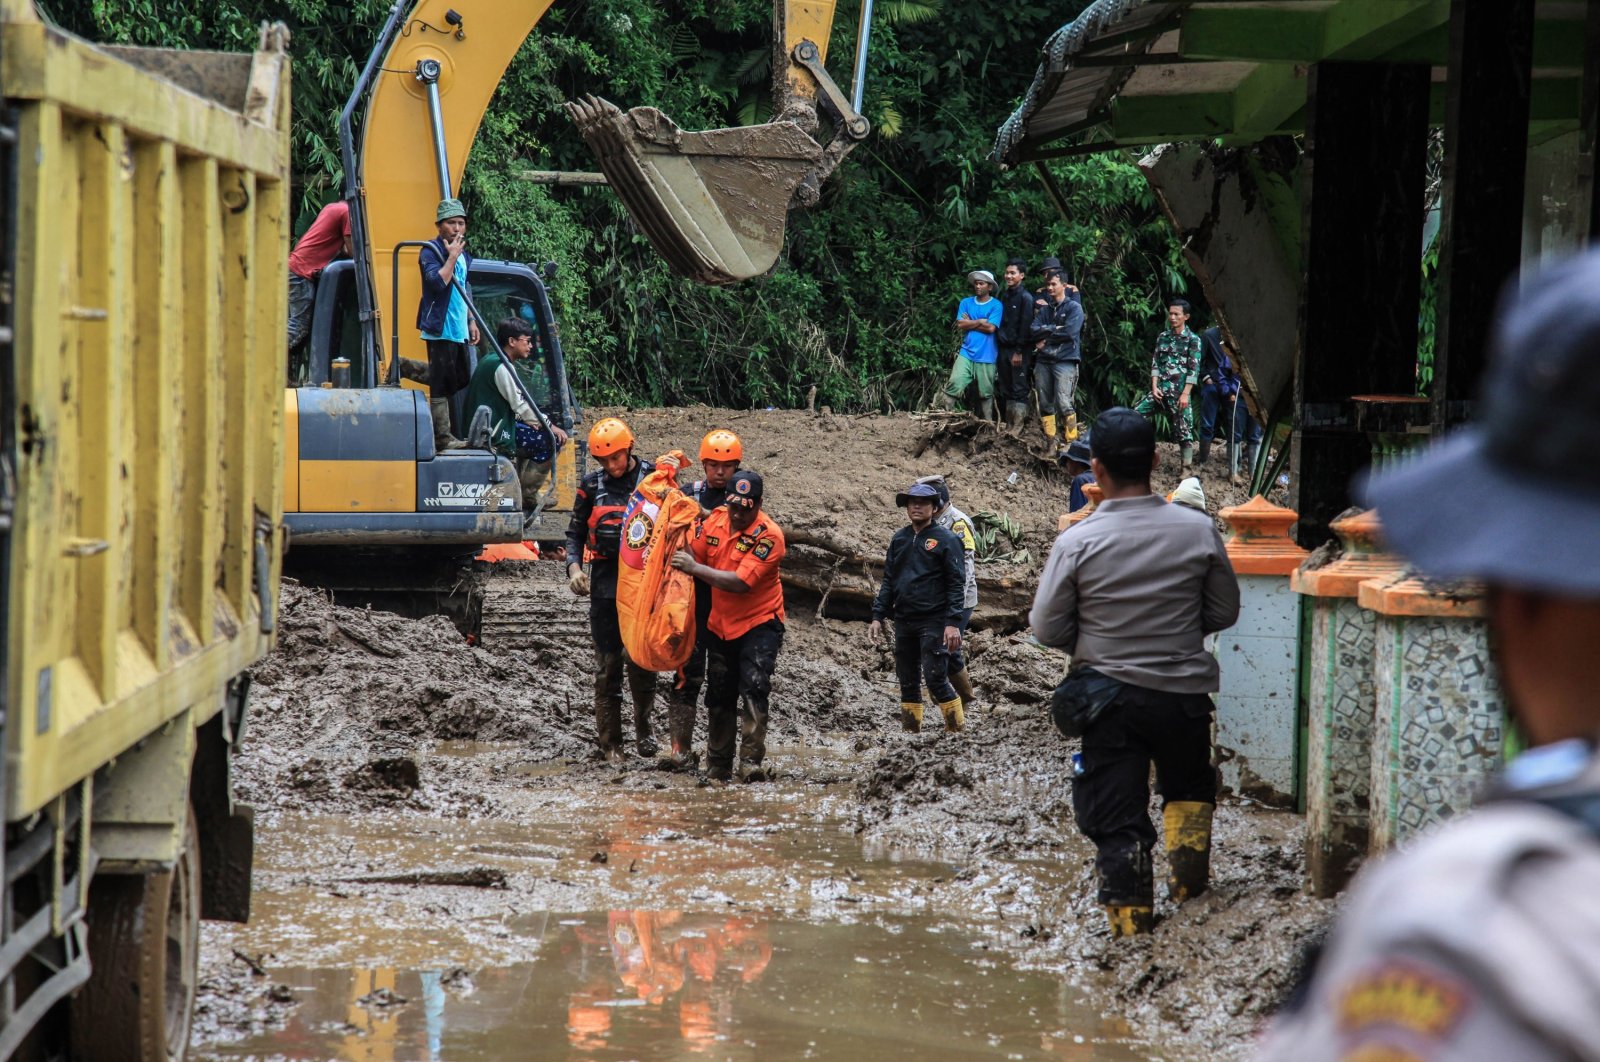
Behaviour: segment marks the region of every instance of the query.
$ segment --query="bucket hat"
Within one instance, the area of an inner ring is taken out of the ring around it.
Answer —
[[[939,492],[933,485],[925,483],[917,483],[896,495],[896,508],[903,508],[916,499],[927,499],[934,503],[936,509],[939,504]]]

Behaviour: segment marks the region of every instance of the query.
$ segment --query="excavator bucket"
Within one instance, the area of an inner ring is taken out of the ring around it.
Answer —
[[[798,184],[817,169],[824,149],[796,124],[787,121],[695,132],[682,130],[656,108],[640,107],[624,112],[608,101],[591,95],[565,106],[636,223],[674,272],[701,283],[727,285],[770,270],[782,246],[786,215]]]

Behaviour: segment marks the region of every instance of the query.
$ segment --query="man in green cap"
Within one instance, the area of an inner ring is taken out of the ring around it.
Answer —
[[[472,258],[465,250],[466,212],[458,198],[442,199],[436,212],[437,237],[422,246],[419,256],[422,286],[417,325],[427,346],[430,401],[436,450],[459,448],[465,444],[452,432],[449,399],[468,384],[470,375],[466,346],[479,344],[478,327],[468,311],[467,301],[472,295],[468,279]]]

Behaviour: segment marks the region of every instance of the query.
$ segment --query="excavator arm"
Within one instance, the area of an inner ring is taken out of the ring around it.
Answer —
[[[871,128],[859,112],[859,95],[871,5],[865,0],[857,62],[857,99],[850,101],[824,68],[836,0],[774,0],[774,120],[766,124],[693,132],[683,130],[653,106],[624,111],[610,102],[591,95],[566,105],[569,113],[598,158],[601,169],[657,252],[681,275],[706,284],[730,284],[770,270],[781,248],[789,208],[816,204],[822,182]],[[834,135],[825,147],[817,142],[821,112],[833,122]]]

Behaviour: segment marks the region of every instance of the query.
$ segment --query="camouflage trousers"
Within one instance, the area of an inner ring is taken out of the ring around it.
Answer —
[[[1162,386],[1162,399],[1158,402],[1151,393],[1146,393],[1135,408],[1140,414],[1149,416],[1154,410],[1164,414],[1173,426],[1174,441],[1185,447],[1191,447],[1195,444],[1196,436],[1194,424],[1194,393],[1188,405],[1180,411],[1177,404],[1183,388],[1181,381],[1174,387]]]

